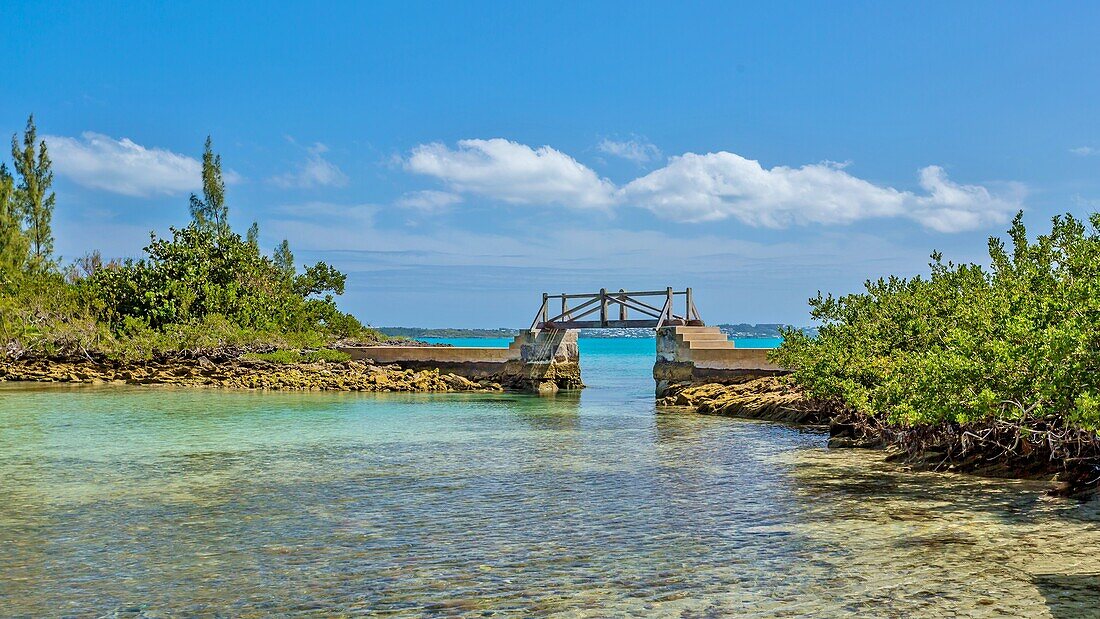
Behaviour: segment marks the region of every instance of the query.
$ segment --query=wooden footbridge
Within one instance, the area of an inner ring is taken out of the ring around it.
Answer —
[[[674,326],[685,326],[700,327],[705,326],[694,303],[691,287],[679,292],[670,287],[662,291],[628,291],[621,289],[617,292],[608,292],[605,288],[593,294],[565,294],[551,295],[543,292],[541,306],[530,328],[531,332],[554,330],[567,330],[597,328],[659,328]],[[682,296],[683,313],[676,313],[675,302],[677,296]],[[556,305],[560,299],[560,313],[550,316],[550,304]],[[631,320],[628,313],[632,310],[645,317]],[[660,299],[652,303],[645,300],[655,297]]]
[[[408,369],[432,369],[457,374],[472,380],[487,381],[526,391],[546,393],[583,387],[580,376],[578,330],[598,328],[655,328],[656,356],[653,372],[657,395],[661,396],[672,385],[708,382],[738,382],[748,378],[786,372],[767,360],[767,349],[739,348],[717,327],[706,327],[695,305],[691,287],[678,292],[670,287],[659,291],[625,291],[609,292],[605,289],[589,294],[543,294],[540,308],[528,330],[520,333],[507,348],[485,347],[379,346],[339,348],[356,359],[367,359],[384,364],[394,363]],[[557,313],[551,316],[551,305]]]

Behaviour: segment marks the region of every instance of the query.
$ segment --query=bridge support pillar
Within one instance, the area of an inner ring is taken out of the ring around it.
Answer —
[[[509,362],[504,369],[502,378],[512,388],[542,394],[551,394],[564,389],[579,389],[584,387],[581,377],[579,363],[578,330],[550,330],[546,331],[527,332],[517,337],[513,346],[519,345],[519,359]]]
[[[396,364],[403,368],[416,370],[433,369],[463,376],[471,380],[495,382],[511,390],[548,394],[564,389],[579,389],[584,387],[581,380],[576,330],[548,330],[534,332],[526,331],[516,337],[507,348],[483,347],[386,346],[344,347],[338,349],[358,360],[368,360],[380,364]]]
[[[690,326],[658,327],[656,335],[656,359],[653,371],[657,397],[663,397],[670,388],[684,385],[710,383],[738,383],[761,377],[788,373],[784,369],[769,361],[767,355],[770,349],[748,348],[736,348],[733,342],[716,327]]]

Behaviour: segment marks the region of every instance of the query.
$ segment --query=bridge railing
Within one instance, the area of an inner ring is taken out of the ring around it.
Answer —
[[[659,328],[663,326],[704,326],[694,302],[691,287],[679,292],[670,287],[662,291],[626,291],[608,292],[605,288],[593,294],[560,294],[554,295],[543,293],[541,307],[530,327],[531,331],[559,329],[608,328]],[[682,296],[683,313],[679,313],[674,309],[677,296]],[[560,312],[551,316],[551,305],[556,306],[560,300]],[[630,310],[646,317],[630,319]],[[650,302],[646,300],[654,297],[660,300]]]

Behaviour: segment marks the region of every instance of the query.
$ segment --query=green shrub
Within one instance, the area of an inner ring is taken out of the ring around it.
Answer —
[[[104,263],[99,251],[90,253],[60,272],[52,253],[48,211],[36,220],[34,231],[23,227],[29,196],[21,179],[33,169],[34,124],[28,120],[28,164],[17,166],[18,180],[0,164],[0,347],[20,354],[71,355],[97,353],[116,359],[145,359],[163,353],[255,346],[300,349],[318,349],[341,337],[370,341],[381,338],[353,316],[338,310],[333,295],[343,294],[347,276],[323,262],[297,270],[288,243],[284,240],[271,257],[258,250],[258,225],[254,223],[245,239],[231,229],[220,160],[207,137],[202,164],[202,197],[190,196],[191,223],[163,238],[152,235],[143,259]],[[42,208],[52,207],[53,195],[43,198]],[[35,255],[28,254],[33,233]],[[37,164],[48,168],[50,161],[37,159]],[[316,359],[335,359],[320,352]],[[49,184],[35,186],[45,192]]]
[[[245,359],[250,360],[264,361],[279,364],[290,364],[299,363],[301,359],[300,352],[293,350],[278,350],[273,352],[263,353],[249,353],[244,356]]]
[[[245,355],[244,359],[265,361],[278,364],[291,364],[325,362],[338,363],[350,360],[350,355],[336,350],[322,348],[322,349],[303,351],[282,349],[266,353],[250,353]]]
[[[303,355],[303,360],[310,362],[326,362],[339,363],[349,361],[351,358],[349,354],[344,352],[331,349],[322,349],[311,351]]]
[[[17,273],[0,285],[0,347],[15,347],[32,353],[50,355],[77,355],[96,350],[113,342],[113,335],[108,327],[97,322],[95,317],[98,311],[98,301],[66,283],[60,275],[55,273]]]
[[[1010,229],[1011,250],[998,238],[989,239],[990,268],[946,263],[934,252],[930,276],[907,279],[893,277],[865,283],[866,292],[839,297],[819,295],[810,301],[813,317],[823,323],[816,339],[790,329],[772,359],[794,370],[794,377],[812,396],[836,401],[896,423],[915,425],[949,422],[965,423],[992,418],[1046,420],[1088,429],[1100,429],[1100,302],[1100,214],[1091,216],[1091,228],[1071,216],[1054,218],[1051,232],[1030,243],[1019,214]]]
[[[218,315],[243,328],[263,330],[296,331],[319,329],[341,335],[363,329],[355,319],[338,311],[331,295],[312,298],[329,292],[342,292],[345,276],[322,262],[310,267],[301,275],[295,275],[293,269],[277,266],[272,258],[262,255],[256,245],[229,231],[219,231],[193,224],[180,229],[171,229],[171,239],[153,237],[146,249],[147,259],[129,260],[112,268],[99,269],[82,283],[89,293],[102,301],[103,318],[113,325],[121,325],[127,317],[140,318],[157,329],[170,325],[202,322],[207,316]]]

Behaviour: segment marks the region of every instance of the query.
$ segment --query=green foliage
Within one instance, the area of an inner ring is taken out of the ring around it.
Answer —
[[[308,348],[324,346],[330,338],[316,331],[300,332],[276,332],[244,328],[219,315],[209,315],[200,322],[169,325],[160,329],[152,328],[142,319],[127,317],[110,332],[115,336],[101,351],[111,358],[131,360],[148,359],[160,354],[184,352],[198,353],[227,348],[269,347]]]
[[[12,347],[46,355],[75,355],[109,346],[114,339],[110,329],[95,319],[99,309],[96,301],[84,294],[76,287],[68,284],[59,273],[15,273],[10,280],[0,283],[0,347]]]
[[[16,203],[27,225],[26,234],[29,240],[31,252],[29,263],[34,269],[45,270],[52,265],[53,241],[51,222],[56,196],[50,189],[53,181],[52,163],[48,155],[45,141],[38,142],[33,115],[28,118],[22,144],[13,134],[11,151],[19,181],[15,194]]]
[[[344,276],[323,263],[309,267],[303,276],[280,270],[272,259],[261,254],[256,246],[231,231],[219,234],[210,228],[193,223],[182,229],[171,229],[172,238],[153,238],[146,250],[148,258],[98,270],[82,283],[105,307],[103,318],[113,325],[121,325],[126,318],[140,319],[154,329],[162,329],[170,325],[203,321],[209,315],[220,315],[242,328],[284,332],[315,330],[340,336],[354,336],[364,329],[360,322],[338,310],[331,296],[320,299],[307,297],[324,285],[332,282],[311,274],[320,273],[339,282],[341,291]]]
[[[26,261],[28,249],[27,240],[22,228],[23,210],[21,205],[17,201],[14,179],[4,164],[0,163],[0,282],[10,281],[16,274],[22,271]]]
[[[192,223],[162,239],[153,234],[144,259],[106,262],[96,250],[60,270],[53,261],[49,224],[55,196],[48,191],[53,177],[44,142],[38,146],[33,117],[28,123],[21,150],[13,137],[13,152],[20,183],[0,164],[0,345],[10,352],[65,356],[101,354],[111,358],[144,359],[163,353],[233,347],[320,348],[341,337],[374,342],[384,337],[338,309],[332,295],[343,294],[346,276],[322,261],[298,273],[286,240],[271,258],[262,254],[258,245],[258,224],[251,225],[245,239],[230,229],[220,162],[208,137],[203,158],[203,198],[190,196]],[[343,360],[338,352],[321,350],[305,357],[312,360]]]
[[[1029,243],[1021,214],[1016,217],[1009,232],[1011,251],[997,238],[989,239],[990,268],[944,263],[939,253],[933,253],[930,276],[905,279],[894,277],[866,283],[864,293],[838,297],[820,295],[810,301],[813,317],[823,323],[816,339],[793,329],[784,332],[785,341],[772,358],[793,370],[795,379],[815,397],[840,401],[856,409],[898,423],[914,425],[999,419],[1044,419],[1100,430],[1100,222],[1100,213],[1091,216],[1091,227],[1069,215],[1054,218],[1051,231]]]
[[[190,197],[190,213],[196,226],[204,230],[208,230],[219,236],[229,232],[228,213],[228,207],[225,202],[225,187],[221,167],[221,156],[213,154],[212,145],[212,139],[208,136],[205,143],[202,164],[203,198],[199,198],[193,193]]]
[[[330,292],[339,295],[344,294],[346,275],[340,272],[333,267],[323,262],[307,267],[303,273],[294,277],[292,287],[296,294],[304,296],[318,295]]]
[[[301,351],[282,349],[267,353],[250,353],[245,355],[245,359],[260,360],[280,364],[313,363],[319,362],[340,363],[350,360],[350,355],[333,349],[320,348],[322,349]]]
[[[289,277],[295,272],[294,259],[288,242],[285,238],[276,248],[273,253],[273,260],[276,267],[279,271],[285,274]]]

